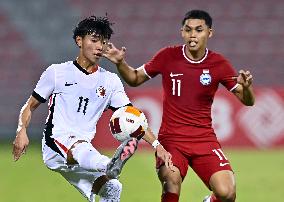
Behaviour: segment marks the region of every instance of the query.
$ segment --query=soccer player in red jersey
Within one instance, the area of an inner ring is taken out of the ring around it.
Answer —
[[[241,70],[237,73],[229,62],[221,55],[207,49],[207,45],[208,39],[212,37],[212,19],[207,12],[200,10],[188,11],[182,21],[181,35],[184,41],[184,45],[168,47],[161,50],[148,62],[142,66],[136,69],[128,65],[125,60],[125,48],[117,49],[112,43],[105,56],[116,64],[119,72],[127,83],[132,86],[137,86],[143,83],[159,74],[162,74],[162,82],[164,94],[163,99],[163,116],[158,138],[167,151],[171,153],[174,166],[173,170],[167,169],[159,158],[156,159],[156,165],[158,169],[158,175],[163,187],[162,202],[178,202],[182,182],[187,173],[188,165],[192,168],[210,190],[213,191],[212,195],[205,198],[203,202],[234,202],[236,197],[236,189],[235,178],[232,169],[228,160],[224,154],[212,127],[211,108],[218,85],[221,84],[234,94],[245,106],[252,106],[255,100],[252,88],[252,76],[249,71]]]

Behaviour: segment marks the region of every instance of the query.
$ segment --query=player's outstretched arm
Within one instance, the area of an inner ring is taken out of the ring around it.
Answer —
[[[236,77],[233,78],[240,84],[233,92],[236,96],[243,104],[247,106],[251,106],[254,105],[255,99],[254,93],[253,92],[252,85],[253,77],[249,71],[240,70],[239,73],[240,74]]]
[[[28,146],[29,142],[28,136],[26,131],[28,126],[31,119],[32,112],[40,105],[40,102],[32,96],[31,96],[22,108],[20,112],[17,130],[15,139],[13,142],[13,157],[16,162],[19,158],[20,158],[22,154],[24,154]]]
[[[162,145],[161,145],[152,132],[150,128],[148,128],[143,137],[144,140],[153,146],[157,153],[157,157],[161,158],[165,163],[165,166],[169,169],[173,171],[174,169],[174,167],[171,159],[172,157],[170,153],[166,151]]]
[[[142,68],[134,68],[128,65],[126,61],[125,60],[125,56],[126,48],[124,47],[123,46],[120,50],[115,47],[112,43],[109,43],[109,46],[103,55],[108,59],[115,64],[116,64],[118,70],[123,79],[125,80],[127,84],[134,87],[139,85],[143,83],[149,79],[147,75],[144,72]]]

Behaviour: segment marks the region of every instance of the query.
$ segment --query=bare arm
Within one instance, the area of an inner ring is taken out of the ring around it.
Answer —
[[[13,156],[15,161],[16,161],[20,158],[22,154],[24,154],[28,146],[29,142],[28,136],[26,131],[31,119],[32,113],[41,103],[32,96],[31,96],[22,108],[20,112],[18,123],[17,132],[16,130],[16,135],[15,139],[13,143]]]
[[[172,157],[170,153],[166,151],[162,145],[156,140],[156,138],[152,132],[150,128],[148,128],[143,137],[143,139],[154,147],[155,146],[156,148],[157,156],[162,159],[165,163],[165,166],[170,169],[173,170],[174,170],[173,164],[171,158]],[[153,143],[155,143],[157,144],[153,146]]]
[[[148,80],[149,78],[145,73],[142,68],[134,68],[128,65],[126,61],[125,60],[125,56],[126,48],[122,47],[120,50],[116,48],[113,44],[110,43],[108,48],[103,56],[107,58],[116,65],[119,72],[122,77],[126,82],[128,84],[131,86],[138,86]]]
[[[252,82],[253,78],[249,71],[240,70],[239,73],[238,77],[235,77],[235,78],[240,85],[237,86],[237,87],[233,92],[236,96],[243,104],[247,106],[252,106],[253,104],[254,106],[255,98],[252,87]]]

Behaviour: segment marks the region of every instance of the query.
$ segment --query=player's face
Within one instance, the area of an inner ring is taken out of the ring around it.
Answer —
[[[103,38],[102,37],[95,34],[90,34],[92,35],[87,35],[82,38],[83,37],[78,37],[77,42],[78,46],[81,47],[80,50],[80,57],[81,57],[88,61],[92,64],[97,64],[102,55],[106,49],[107,48],[108,40]]]
[[[186,20],[182,28],[181,29],[181,33],[188,50],[191,52],[205,51],[205,49],[207,45],[208,38],[212,36],[212,29],[211,29],[206,25],[204,20],[200,19],[189,19],[187,20]]]

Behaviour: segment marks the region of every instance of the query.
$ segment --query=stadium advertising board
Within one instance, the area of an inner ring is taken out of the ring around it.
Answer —
[[[220,142],[225,147],[238,147],[263,148],[284,147],[284,89],[280,88],[279,89],[263,88],[256,88],[256,104],[252,107],[248,107],[244,106],[230,93],[223,89],[219,90],[216,95],[212,108],[213,126]],[[160,124],[162,116],[162,90],[158,88],[128,89],[127,92],[134,106],[136,106],[144,111],[148,119],[149,124],[155,133],[157,134]],[[108,124],[111,113],[107,112],[103,116],[99,123],[97,133],[95,139],[96,145],[105,148],[115,148],[118,144],[116,140],[111,138],[111,140],[105,141],[106,136],[111,136]],[[141,143],[147,147],[147,143]]]

